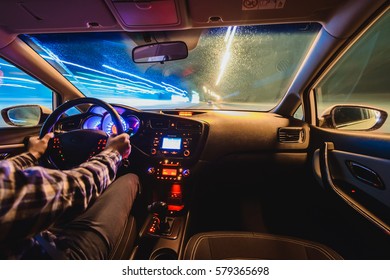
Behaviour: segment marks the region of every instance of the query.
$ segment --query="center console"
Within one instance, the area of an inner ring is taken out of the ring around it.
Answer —
[[[152,114],[149,118],[142,116],[145,121],[136,137],[132,138],[132,145],[147,159],[140,173],[144,175],[143,180],[149,193],[149,213],[139,235],[139,245],[133,257],[137,259],[177,259],[182,242],[187,220],[186,195],[191,184],[191,176],[195,165],[198,160],[208,133],[208,125],[202,122],[170,115],[160,115]]]

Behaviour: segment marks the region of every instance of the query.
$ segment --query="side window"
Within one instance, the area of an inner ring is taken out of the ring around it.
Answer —
[[[294,114],[293,117],[300,120],[303,120],[304,118],[303,110],[302,105],[300,106],[299,107]]]
[[[316,97],[317,113],[317,117],[320,121],[320,126],[324,116],[333,106],[340,105],[347,105],[332,111],[341,111],[337,116],[341,117],[341,113],[354,113],[356,116],[346,116],[336,125],[337,121],[334,114],[332,117],[334,127],[342,129],[359,130],[358,121],[363,122],[369,119],[374,120],[386,115],[386,113],[382,114],[378,111],[352,107],[352,105],[357,105],[377,108],[386,112],[390,115],[390,82],[389,78],[390,68],[390,12],[388,11],[362,35],[345,54],[341,58],[314,89]],[[389,116],[383,125],[376,131],[381,132],[390,133],[390,116]],[[361,116],[357,119],[356,112]]]
[[[47,107],[47,108],[52,109],[52,91],[38,81],[5,60],[0,58],[0,110],[4,109],[4,108],[18,105],[35,104]],[[0,116],[0,128],[8,126]]]

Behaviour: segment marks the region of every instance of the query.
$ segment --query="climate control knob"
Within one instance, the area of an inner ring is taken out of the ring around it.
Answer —
[[[188,150],[184,150],[183,155],[187,157],[190,155],[190,151]]]
[[[150,175],[156,174],[155,173],[156,171],[154,167],[150,167],[147,169],[147,173]]]
[[[188,169],[184,169],[182,172],[182,176],[184,177],[188,177],[190,174],[190,170]]]

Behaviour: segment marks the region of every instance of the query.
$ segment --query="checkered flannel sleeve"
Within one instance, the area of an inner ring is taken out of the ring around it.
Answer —
[[[0,240],[5,240],[10,237],[13,239],[30,237],[49,227],[61,218],[71,219],[85,210],[109,185],[115,178],[120,161],[120,155],[117,151],[105,150],[74,169],[62,171],[36,166],[36,160],[32,154],[26,153],[4,160],[0,162]]]

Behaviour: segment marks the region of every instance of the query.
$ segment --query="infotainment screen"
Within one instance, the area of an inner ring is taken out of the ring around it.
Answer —
[[[163,149],[176,150],[180,150],[181,148],[181,143],[182,139],[180,138],[167,137],[163,137],[162,140],[162,144],[161,148]]]

